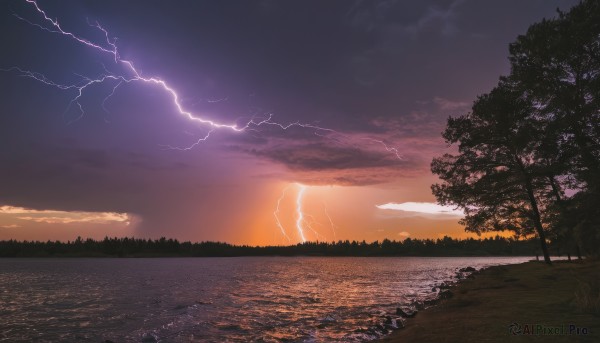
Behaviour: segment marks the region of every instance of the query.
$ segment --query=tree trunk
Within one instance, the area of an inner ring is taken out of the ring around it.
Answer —
[[[514,159],[518,166],[522,174],[525,188],[531,207],[532,207],[534,226],[539,237],[541,246],[542,252],[544,256],[544,260],[548,265],[552,265],[550,258],[546,242],[545,233],[541,221],[541,217],[533,189],[533,187],[529,173],[526,170],[524,165],[519,156],[515,154]]]
[[[552,191],[561,210],[563,215],[568,217],[568,223],[572,222],[569,217],[571,217],[571,213],[568,212],[569,210],[565,205],[560,194],[560,190],[553,176],[548,176]],[[573,226],[567,225],[569,236],[570,234],[569,240],[570,239],[574,242],[577,253],[578,259],[582,260],[581,257],[579,243],[576,239],[575,240]]]
[[[547,264],[552,265],[550,258],[546,242],[545,234],[542,226],[538,208],[537,207],[537,200],[531,200],[534,217],[534,224],[539,237],[543,255],[544,255],[544,260]]]
[[[564,211],[564,208],[559,188],[555,181],[553,176],[548,176],[550,185],[551,185],[552,190],[557,202]]]

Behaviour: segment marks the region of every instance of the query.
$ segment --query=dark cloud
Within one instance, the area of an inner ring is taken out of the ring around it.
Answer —
[[[342,173],[335,170],[328,170],[320,172],[314,172],[308,171],[295,173],[293,181],[309,185],[331,185],[354,186],[366,186],[382,184],[392,182],[402,177],[416,177],[417,175],[410,170],[383,168],[371,168],[367,169],[358,169],[346,170]]]
[[[100,21],[118,40],[122,57],[134,61],[145,76],[159,76],[173,85],[185,106],[199,116],[225,123],[240,123],[273,115],[273,120],[285,125],[298,122],[327,128],[333,131],[294,127],[284,130],[276,126],[253,127],[244,133],[215,130],[209,139],[189,151],[165,150],[165,146],[189,147],[207,134],[207,128],[177,113],[168,94],[149,84],[125,84],[106,102],[115,84],[96,85],[80,99],[86,113],[80,119],[77,105],[64,112],[76,92],[59,90],[9,72],[0,71],[0,87],[3,95],[0,110],[0,203],[40,209],[129,212],[141,216],[140,233],[198,232],[194,239],[219,238],[233,225],[216,216],[224,208],[244,211],[269,178],[315,184],[372,185],[409,177],[430,177],[428,167],[432,157],[446,149],[439,135],[448,116],[465,113],[476,96],[491,89],[500,74],[508,72],[507,45],[531,23],[554,14],[557,6],[566,9],[576,1],[393,1],[258,1],[147,2],[143,1],[67,1],[41,3],[52,18],[59,18],[65,27],[89,39],[106,39],[87,24],[85,18]],[[111,56],[102,56],[59,35],[43,31],[12,16],[15,12],[31,21],[36,18],[29,3],[19,1],[0,3],[1,70],[16,66],[41,72],[57,82],[72,82],[84,76],[98,76],[115,66]],[[398,149],[399,159],[389,148]]]
[[[299,146],[278,147],[269,149],[247,151],[250,153],[260,157],[266,158],[275,162],[284,164],[292,170],[303,171],[309,170],[313,171],[328,170],[344,170],[398,166],[404,164],[394,154],[386,151],[369,151],[356,147],[340,147],[322,143]]]

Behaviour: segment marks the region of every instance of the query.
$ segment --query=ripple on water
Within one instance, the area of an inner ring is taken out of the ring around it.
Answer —
[[[304,342],[356,342],[374,339],[392,328],[391,317],[399,305],[409,306],[436,294],[433,288],[440,283],[452,281],[458,268],[469,266],[479,268],[491,265],[523,262],[528,258],[373,258],[254,257],[250,258],[112,259],[0,259],[0,316],[4,324],[0,327],[0,342],[57,341],[172,342],[279,342],[283,341]]]

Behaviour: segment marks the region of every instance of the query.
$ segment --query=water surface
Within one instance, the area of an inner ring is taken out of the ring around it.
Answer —
[[[397,307],[432,295],[435,284],[454,280],[457,269],[468,266],[480,268],[492,265],[526,262],[527,257],[451,258],[391,257],[387,258],[327,257],[237,257],[233,258],[68,259],[0,259],[0,342],[65,342],[80,341],[103,342],[108,339],[117,342],[279,342],[359,342],[376,338],[372,329]]]

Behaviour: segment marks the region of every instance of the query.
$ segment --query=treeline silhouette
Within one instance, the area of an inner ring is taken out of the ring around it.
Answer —
[[[456,153],[447,153],[432,160],[431,170],[442,180],[431,188],[439,203],[463,209],[466,215],[461,222],[469,232],[511,231],[518,235],[536,235],[546,262],[550,264],[548,241],[552,241],[581,255],[600,255],[600,0],[583,0],[566,13],[560,11],[556,17],[531,25],[526,33],[509,46],[510,74],[501,77],[496,87],[476,99],[469,113],[449,118],[443,136],[447,143],[456,147]]]
[[[286,246],[259,246],[235,245],[219,242],[180,242],[175,239],[160,238],[155,240],[130,238],[104,238],[103,240],[83,239],[79,237],[73,241],[62,242],[58,241],[22,241],[10,240],[0,241],[0,257],[223,257],[246,256],[421,256],[533,256],[539,253],[538,243],[534,239],[520,240],[497,236],[493,238],[477,239],[455,239],[447,236],[440,239],[414,239],[408,238],[402,241],[392,241],[387,239],[370,243],[363,241],[309,242]]]

